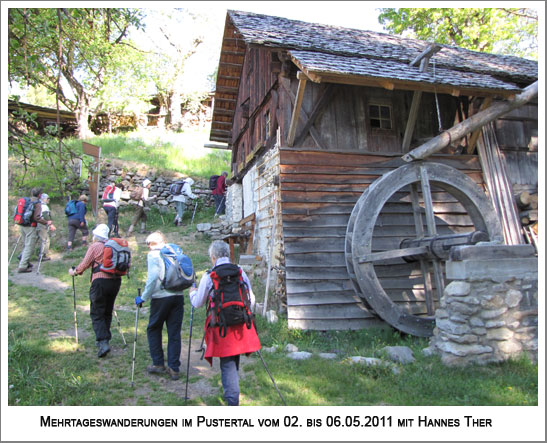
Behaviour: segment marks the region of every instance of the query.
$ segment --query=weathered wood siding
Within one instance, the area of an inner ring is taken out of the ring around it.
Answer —
[[[495,122],[496,137],[506,165],[507,172],[515,193],[525,190],[531,192],[538,192],[538,103],[530,103],[522,107],[514,110],[508,114],[503,116]]]
[[[236,164],[234,170],[239,172],[259,149],[272,146],[275,134],[275,118],[277,106],[277,100],[276,83],[277,75],[271,72],[279,70],[279,62],[275,60],[275,54],[267,50],[253,47],[247,49],[243,66],[232,130],[233,154],[232,162]]]
[[[280,182],[282,205],[282,220],[286,267],[286,284],[289,327],[311,329],[355,329],[380,324],[355,294],[346,269],[344,244],[348,219],[358,198],[371,183],[382,175],[401,165],[402,161],[398,156],[382,154],[339,152],[282,148],[280,152]],[[422,279],[416,277],[418,264],[406,264],[402,259],[375,266],[383,286],[394,302],[405,305],[414,314],[426,313]],[[394,195],[391,201],[385,205],[375,229],[375,251],[397,249],[402,238],[416,236],[408,193],[403,190]],[[439,234],[455,232],[468,232],[472,226],[469,218],[459,203],[447,193],[433,187],[433,196]],[[478,183],[483,185],[477,156],[447,156],[439,155],[432,160],[450,165],[466,173]]]

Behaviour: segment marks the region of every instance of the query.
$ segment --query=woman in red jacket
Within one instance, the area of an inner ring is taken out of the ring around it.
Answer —
[[[205,341],[207,346],[204,356],[211,365],[213,357],[220,357],[221,378],[224,390],[224,398],[229,406],[239,406],[239,378],[238,374],[240,355],[254,352],[262,348],[253,322],[241,323],[226,327],[212,326],[212,310],[209,310],[205,325]],[[221,271],[233,267],[238,268],[244,283],[248,288],[250,307],[251,311],[255,301],[248,276],[242,269],[230,263],[229,245],[220,239],[212,243],[209,248],[209,254],[213,267],[212,271],[203,276],[198,287],[190,292],[190,301],[195,308],[199,308],[209,302],[208,307],[212,302],[214,284],[212,276],[223,273]]]

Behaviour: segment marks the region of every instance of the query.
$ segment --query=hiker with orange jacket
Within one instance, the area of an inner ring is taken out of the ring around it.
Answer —
[[[198,288],[191,291],[189,295],[192,306],[198,308],[208,303],[208,314],[205,324],[205,342],[207,346],[204,356],[211,366],[213,357],[220,357],[221,380],[224,390],[224,398],[229,406],[238,406],[240,393],[238,372],[241,354],[247,355],[260,349],[261,345],[252,318],[246,322],[227,326],[222,324],[212,325],[218,322],[212,319],[216,318],[214,312],[214,293],[215,286],[221,287],[222,283],[214,282],[218,276],[236,276],[237,278],[229,277],[232,281],[240,279],[242,284],[248,289],[249,307],[252,311],[255,299],[248,276],[239,266],[230,263],[230,253],[228,244],[221,240],[216,240],[209,246],[209,256],[214,268],[202,277]]]
[[[110,350],[109,342],[112,336],[110,328],[112,319],[114,304],[121,285],[121,277],[103,271],[99,269],[103,261],[104,248],[109,236],[109,227],[105,224],[99,224],[93,231],[93,240],[80,264],[75,269],[69,268],[68,273],[72,276],[77,276],[83,274],[86,269],[91,268],[91,285],[89,293],[90,303],[90,315],[96,338],[96,342],[98,349],[98,357],[102,359]]]

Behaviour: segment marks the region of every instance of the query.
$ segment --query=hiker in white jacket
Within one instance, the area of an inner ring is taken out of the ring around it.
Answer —
[[[191,178],[186,178],[181,193],[172,197],[176,204],[176,209],[177,213],[174,222],[175,226],[180,226],[182,223],[182,217],[184,213],[186,207],[187,197],[193,200],[199,197],[192,192],[191,187],[194,183],[194,180]]]

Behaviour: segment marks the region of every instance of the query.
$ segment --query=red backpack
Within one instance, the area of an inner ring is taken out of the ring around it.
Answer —
[[[114,192],[116,188],[116,187],[112,185],[108,185],[105,189],[103,193],[102,198],[103,202],[110,202],[114,201]]]
[[[98,263],[93,269],[93,273],[100,272],[105,272],[117,276],[127,275],[131,265],[131,254],[129,249],[127,240],[120,238],[110,238],[104,245],[102,264]]]
[[[251,311],[249,289],[242,276],[242,272],[240,267],[234,264],[226,263],[215,267],[209,274],[213,283],[209,299],[208,313],[212,316],[208,326],[219,326],[219,336],[225,337],[228,326],[244,324],[250,329],[253,319],[253,315]]]

